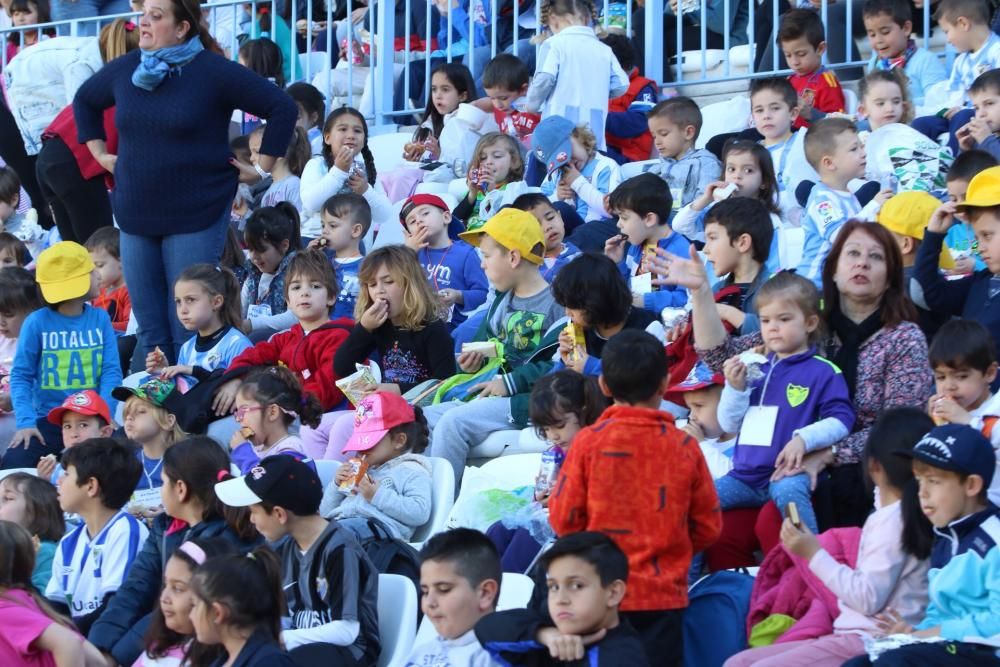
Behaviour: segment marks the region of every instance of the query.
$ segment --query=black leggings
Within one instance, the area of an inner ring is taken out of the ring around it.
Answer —
[[[35,169],[36,156],[26,154],[20,131],[17,126],[14,117],[0,95],[0,155],[10,168],[16,172],[24,189],[32,201],[32,205],[37,211],[39,218],[39,224],[44,228],[49,230],[52,226],[52,221],[47,204],[36,180]]]
[[[55,137],[45,141],[37,159],[36,170],[38,184],[50,206],[56,224],[63,240],[85,243],[92,233],[99,228],[113,224],[111,204],[103,176],[84,179],[73,153],[61,138]]]

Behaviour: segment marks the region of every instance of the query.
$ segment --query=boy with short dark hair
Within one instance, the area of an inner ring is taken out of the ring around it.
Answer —
[[[797,92],[787,78],[773,77],[751,80],[749,91],[751,113],[756,131],[764,138],[760,143],[770,152],[778,184],[780,206],[787,216],[793,211],[800,212],[801,206],[796,199],[795,190],[804,179],[815,182],[820,178],[806,158],[804,148],[805,131],[792,128],[799,112]]]
[[[560,471],[555,491],[549,501],[550,523],[558,536],[584,530],[600,530],[612,535],[629,558],[629,592],[622,604],[623,614],[641,635],[648,657],[657,664],[682,664],[682,611],[687,605],[687,577],[692,555],[711,545],[721,533],[721,514],[713,480],[696,441],[676,427],[672,416],[660,410],[661,398],[670,386],[664,345],[648,333],[626,329],[609,340],[602,353],[601,391],[615,401],[596,422],[578,433]],[[651,465],[651,461],[670,461],[670,466]],[[622,503],[622,495],[628,495],[629,503]]]
[[[918,483],[922,510],[934,527],[936,538],[930,561],[928,594],[929,600],[923,621],[913,628],[889,616],[885,625],[886,634],[905,633],[922,638],[941,638],[937,641],[914,643],[882,653],[874,663],[880,667],[898,667],[936,664],[999,665],[995,646],[975,642],[979,638],[995,637],[1000,631],[1000,617],[995,611],[1000,602],[1000,552],[997,545],[1000,534],[1000,510],[986,500],[986,491],[994,477],[995,457],[989,441],[973,429],[963,425],[947,424],[933,429],[910,450],[895,453],[913,460],[913,471]],[[873,664],[864,658],[850,664]]]
[[[652,158],[653,141],[648,125],[647,114],[658,101],[659,96],[657,83],[640,75],[635,63],[635,54],[631,39],[621,34],[607,34],[601,40],[611,49],[622,68],[627,74],[629,79],[629,86],[626,93],[609,101],[608,114],[605,131],[608,148],[608,155],[621,164],[636,161],[643,161]]]
[[[660,248],[682,257],[689,257],[690,245],[686,238],[672,230],[669,224],[672,206],[670,191],[662,179],[652,173],[645,173],[624,181],[609,195],[608,204],[618,219],[617,226],[621,233],[607,240],[604,253],[619,265],[619,270],[629,283],[634,306],[644,308],[658,314],[666,307],[681,307],[687,302],[687,292],[682,288],[654,285],[647,260]],[[626,240],[629,244],[626,252]]]
[[[487,667],[494,664],[489,654],[480,644],[473,629],[481,619],[495,611],[502,575],[501,560],[494,543],[481,532],[466,528],[455,528],[435,535],[425,542],[420,552],[421,564],[421,610],[433,625],[437,635],[434,640],[415,646],[409,656],[407,664],[452,666]]]
[[[964,202],[969,183],[981,171],[998,165],[997,159],[987,152],[973,149],[962,153],[957,156],[951,166],[946,177],[946,186],[948,194],[948,201],[960,204]],[[970,223],[960,214],[945,236],[944,243],[955,261],[954,274],[967,275],[987,267],[976,250],[975,234]]]
[[[516,138],[525,147],[530,148],[531,135],[541,119],[541,114],[524,110],[524,99],[529,87],[531,72],[527,64],[515,55],[501,52],[486,64],[482,76],[482,84],[489,106],[476,104],[486,111],[491,111],[500,131]]]
[[[26,205],[26,199],[27,195],[23,189],[18,175],[11,167],[0,164],[0,229],[14,236],[25,244],[32,256],[36,257],[44,249],[47,233],[38,223],[38,212]]]
[[[923,291],[925,301],[931,310],[942,314],[978,321],[990,331],[994,344],[1000,339],[1000,299],[995,298],[1000,280],[1000,166],[984,170],[971,179],[963,203],[948,202],[940,206],[931,217],[917,256],[914,273]],[[987,267],[968,276],[949,280],[938,271],[938,261],[945,235],[956,221],[955,214],[964,214],[971,223],[978,243],[979,254]]]
[[[917,44],[913,38],[912,5],[908,0],[865,0],[862,9],[862,17],[872,51],[872,55],[868,65],[868,71],[902,69],[906,76],[911,101],[918,106],[923,105],[925,92],[931,85],[947,79],[947,73],[940,58]]]
[[[935,381],[935,392],[928,401],[928,412],[937,424],[948,423],[968,425],[984,434],[995,449],[1000,449],[1000,428],[996,428],[1000,415],[1000,396],[992,394],[991,385],[997,377],[997,363],[994,343],[988,331],[978,322],[958,319],[949,322],[942,327],[930,345],[928,354]],[[989,499],[996,504],[1000,499],[1000,478],[994,475],[994,485],[989,488]]]
[[[695,143],[701,130],[703,120],[699,107],[692,99],[685,97],[675,97],[660,102],[649,111],[647,120],[649,129],[660,158],[660,164],[653,169],[668,185],[672,203],[672,210],[676,210],[689,203],[721,176],[721,164],[717,157],[705,149],[695,149]]]
[[[531,213],[541,225],[545,245],[543,276],[547,282],[552,283],[559,271],[563,267],[580,254],[580,249],[573,244],[565,240],[566,231],[564,222],[559,209],[555,207],[547,196],[541,193],[526,193],[517,197],[512,204],[513,207]]]
[[[806,203],[802,224],[805,234],[802,260],[797,270],[798,274],[810,279],[821,289],[821,273],[823,264],[841,227],[850,219],[872,220],[882,204],[892,195],[891,191],[880,192],[863,208],[854,193],[848,190],[848,184],[851,180],[864,177],[866,164],[864,148],[859,139],[855,125],[847,119],[835,117],[816,121],[806,133],[805,144],[806,157],[820,176],[820,182],[813,187]]]
[[[1000,138],[997,133],[1000,132],[1000,70],[990,70],[978,76],[969,88],[968,95],[975,111],[975,116],[964,126],[958,130],[957,135],[960,148],[965,151],[975,148],[987,152],[995,158],[1000,157]]]
[[[797,92],[799,113],[794,122],[794,128],[809,127],[811,123],[824,118],[828,113],[845,112],[844,94],[836,75],[822,64],[822,57],[826,50],[825,30],[819,15],[810,8],[791,9],[782,15],[778,28],[776,42],[783,52],[788,65],[794,71],[789,77],[790,82]]]
[[[741,335],[758,331],[760,326],[755,303],[756,293],[768,276],[765,268],[771,252],[775,252],[775,233],[768,210],[759,200],[747,197],[732,197],[717,204],[708,210],[705,219],[705,255],[713,264],[714,273],[727,277],[713,286],[717,302],[731,307],[720,310],[724,320],[734,327],[734,331]],[[719,292],[728,288],[736,288],[732,295],[720,298]]]
[[[83,521],[61,539],[53,560],[53,573],[44,595],[70,617],[81,633],[86,634],[90,626],[100,615],[126,578],[133,562],[148,534],[146,526],[123,509],[131,496],[142,473],[142,466],[131,448],[109,438],[93,438],[65,451],[62,461],[65,471],[58,483],[60,508],[65,512],[77,514]]]
[[[57,428],[40,415],[60,405],[70,393],[95,388],[109,406],[115,407],[110,392],[123,382],[115,333],[107,313],[90,305],[88,301],[97,294],[98,275],[87,249],[73,242],[65,241],[51,246],[38,257],[36,280],[49,307],[35,311],[24,321],[10,378],[11,394],[18,430],[3,460],[5,467],[35,467],[42,455],[58,453],[62,448],[61,434]]]
[[[466,312],[473,311],[485,302],[489,286],[474,248],[464,241],[452,241],[447,232],[453,216],[447,204],[436,194],[423,193],[413,195],[404,202],[399,214],[406,236],[405,244],[416,252],[418,260],[426,272],[432,288],[448,311],[447,321],[452,329],[467,320]]]
[[[371,205],[362,196],[355,193],[345,193],[332,196],[324,203],[321,215],[321,236],[310,243],[310,247],[321,247],[333,266],[337,284],[340,289],[330,319],[345,317],[353,320],[355,306],[360,288],[358,273],[364,257],[361,251],[361,243],[372,223]]]
[[[469,450],[497,430],[526,427],[528,423],[528,408],[531,389],[537,379],[549,371],[558,343],[558,337],[564,316],[542,274],[544,242],[540,225],[532,214],[510,207],[501,210],[478,229],[460,235],[463,240],[480,249],[482,260],[481,267],[498,292],[472,342],[485,343],[496,340],[503,344],[503,363],[496,374],[484,378],[469,391],[476,399],[468,402],[452,401],[427,407],[424,412],[432,429],[430,455],[446,458],[453,467],[456,481],[460,483]],[[481,349],[464,351],[456,359],[462,373],[479,373],[488,361]]]
[[[959,131],[973,117],[973,110],[969,108],[968,90],[978,76],[1000,65],[1000,37],[990,29],[990,9],[984,0],[939,0],[935,17],[950,43],[959,53],[952,64],[947,84],[933,90],[934,100],[924,106],[938,109],[937,114],[917,117],[910,125],[936,142],[938,136],[946,132],[950,134],[948,145],[954,155],[959,153]]]
[[[121,334],[126,331],[131,311],[131,303],[123,275],[120,254],[120,231],[111,225],[97,229],[87,240],[85,245],[99,275],[100,286],[98,295],[94,298],[91,304],[106,311],[111,319],[113,328]]]
[[[546,572],[547,614],[528,609],[499,612],[486,617],[476,625],[476,635],[490,653],[502,664],[526,664],[539,667],[581,661],[585,664],[600,667],[620,666],[643,667],[652,664],[637,633],[618,611],[626,592],[630,569],[627,557],[611,538],[599,532],[576,532],[560,538],[539,558],[539,566]],[[654,664],[666,664],[660,659],[668,655],[680,657],[681,646],[677,645],[667,654],[658,655]]]
[[[302,661],[342,665],[371,665],[380,652],[377,616],[377,571],[351,532],[318,515],[324,489],[314,469],[307,463],[291,456],[272,456],[264,459],[246,475],[218,483],[215,488],[219,500],[232,507],[249,507],[251,521],[264,538],[273,543],[281,561],[288,615],[281,636],[282,643],[295,659],[297,654]]]

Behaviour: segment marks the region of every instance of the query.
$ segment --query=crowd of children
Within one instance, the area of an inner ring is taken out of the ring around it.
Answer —
[[[107,666],[375,665],[390,646],[378,576],[403,573],[414,583],[424,623],[406,665],[1000,665],[1000,165],[1000,45],[986,0],[937,0],[933,16],[957,54],[949,71],[915,40],[913,7],[905,0],[866,0],[859,8],[873,53],[853,110],[834,70],[826,68],[824,16],[806,3],[782,13],[775,35],[792,75],[755,77],[749,86],[750,129],[706,138],[700,105],[640,76],[628,38],[596,32],[600,5],[588,0],[541,0],[542,41],[534,72],[515,54],[496,55],[477,81],[461,61],[432,60],[425,114],[394,169],[377,173],[365,114],[348,106],[325,112],[319,90],[300,82],[287,89],[299,108],[299,127],[268,173],[261,166],[262,126],[232,141],[239,179],[223,258],[185,267],[173,285],[172,314],[191,336],[176,350],[146,350],[124,275],[119,229],[104,226],[79,243],[59,240],[40,227],[13,168],[0,170],[0,664]],[[432,525],[442,483],[463,501],[480,444],[514,428],[541,453],[537,479],[521,502],[472,527]],[[691,616],[719,569],[761,566],[753,590],[733,585],[739,637],[725,655]],[[241,62],[283,84],[280,52],[263,40],[240,51]],[[533,599],[502,604],[507,572],[533,577]],[[47,2],[15,4],[14,15],[41,21]],[[476,8],[427,8],[471,26]]]

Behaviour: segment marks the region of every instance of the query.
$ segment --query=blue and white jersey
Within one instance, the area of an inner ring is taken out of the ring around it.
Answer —
[[[182,345],[178,355],[178,364],[202,369],[210,373],[216,369],[227,368],[231,361],[246,349],[252,346],[250,340],[240,331],[228,325],[206,339],[196,335],[189,339]],[[191,386],[199,381],[196,377],[185,376]]]
[[[802,221],[805,235],[802,259],[797,269],[797,273],[811,280],[821,289],[821,275],[823,264],[840,229],[846,221],[860,214],[862,207],[853,193],[845,191],[837,191],[820,182],[813,187],[807,201]]]
[[[331,261],[335,272],[339,293],[332,311],[331,319],[345,318],[354,319],[354,311],[360,289],[360,281],[358,277],[359,270],[364,257],[360,257],[340,259],[334,257]]]
[[[148,536],[148,531],[144,523],[122,510],[113,516],[97,535],[92,537],[88,534],[86,524],[82,522],[61,539],[54,555],[52,575],[45,591],[45,598],[68,605],[73,619],[85,616],[100,608],[107,594],[116,592],[125,580],[137,554]]]
[[[968,105],[969,101],[967,92],[972,83],[983,73],[1000,67],[1000,36],[990,31],[988,39],[978,51],[962,53],[955,58],[948,82],[948,92],[961,95],[962,104]]]

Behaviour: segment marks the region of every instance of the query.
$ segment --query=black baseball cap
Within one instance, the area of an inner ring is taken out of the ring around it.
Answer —
[[[936,427],[929,432],[910,450],[902,450],[894,452],[898,456],[917,459],[933,467],[968,475],[976,474],[982,478],[985,487],[990,487],[997,465],[997,459],[990,441],[977,430],[966,425],[956,424],[945,424]]]
[[[290,454],[277,454],[263,459],[245,475],[217,483],[215,489],[217,497],[228,506],[242,507],[263,503],[282,507],[299,516],[317,514],[323,495],[322,485],[311,459],[300,459]]]

